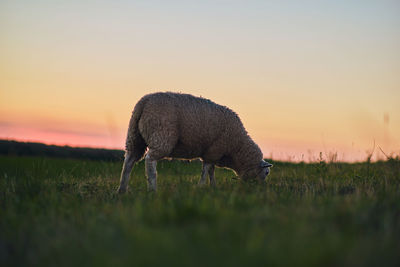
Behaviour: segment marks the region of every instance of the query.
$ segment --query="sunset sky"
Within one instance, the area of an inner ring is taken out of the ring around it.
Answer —
[[[77,146],[123,148],[130,114],[136,102],[145,94],[158,91],[182,92],[205,97],[231,108],[238,113],[249,133],[260,146],[265,157],[284,160],[315,160],[321,151],[325,158],[336,152],[339,160],[349,161],[364,160],[376,142],[375,156],[382,157],[379,147],[386,153],[400,153],[400,0],[355,1],[259,1],[245,0],[183,1],[22,1],[0,0],[0,139],[8,139]]]

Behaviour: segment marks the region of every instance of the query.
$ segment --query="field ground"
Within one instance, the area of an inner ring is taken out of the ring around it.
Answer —
[[[30,157],[0,156],[0,266],[157,266],[316,266],[400,266],[400,160],[390,160],[386,162],[350,164],[337,163],[293,164],[276,162],[267,183],[263,185],[242,182],[231,178],[235,175],[229,170],[221,169],[216,170],[217,189],[196,186],[202,166],[199,162],[162,161],[158,164],[159,190],[157,194],[146,192],[143,161],[135,166],[128,194],[121,196],[115,195],[122,163],[82,160]]]

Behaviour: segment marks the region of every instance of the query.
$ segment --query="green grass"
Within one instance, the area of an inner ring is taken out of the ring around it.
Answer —
[[[374,163],[345,164],[339,163],[293,164],[276,162],[265,186],[230,179],[235,175],[230,171],[221,168],[216,171],[217,188],[196,187],[202,165],[198,162],[189,163],[172,161],[163,161],[158,163],[158,193],[147,193],[143,162],[135,166],[131,179],[129,192],[122,196],[115,195],[122,163],[27,157],[2,157],[0,159],[0,266],[139,266],[143,265],[182,266],[362,266],[400,266],[400,162],[396,160]]]

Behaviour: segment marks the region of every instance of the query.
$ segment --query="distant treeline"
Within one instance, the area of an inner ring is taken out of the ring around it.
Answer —
[[[46,145],[41,143],[23,142],[12,141],[4,140],[0,140],[0,155],[28,156],[41,156],[54,157],[65,158],[88,159],[95,160],[114,161],[118,161],[123,160],[124,156],[124,151],[120,150],[103,149],[87,148],[78,148],[66,146]]]

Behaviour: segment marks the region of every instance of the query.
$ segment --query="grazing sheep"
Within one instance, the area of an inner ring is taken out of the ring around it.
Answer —
[[[228,108],[217,104],[207,99],[191,96],[193,95],[167,92],[150,94],[145,96],[136,104],[130,120],[126,142],[126,151],[118,193],[122,193],[126,191],[131,171],[135,162],[140,160],[148,149],[145,159],[145,167],[149,190],[156,190],[156,162],[164,157],[186,159],[201,158],[203,162],[203,167],[199,184],[205,184],[207,175],[209,176],[210,184],[215,186],[214,173],[215,166],[231,168],[243,179],[256,178],[264,181],[272,164],[264,161],[261,150],[248,135],[237,114]]]

